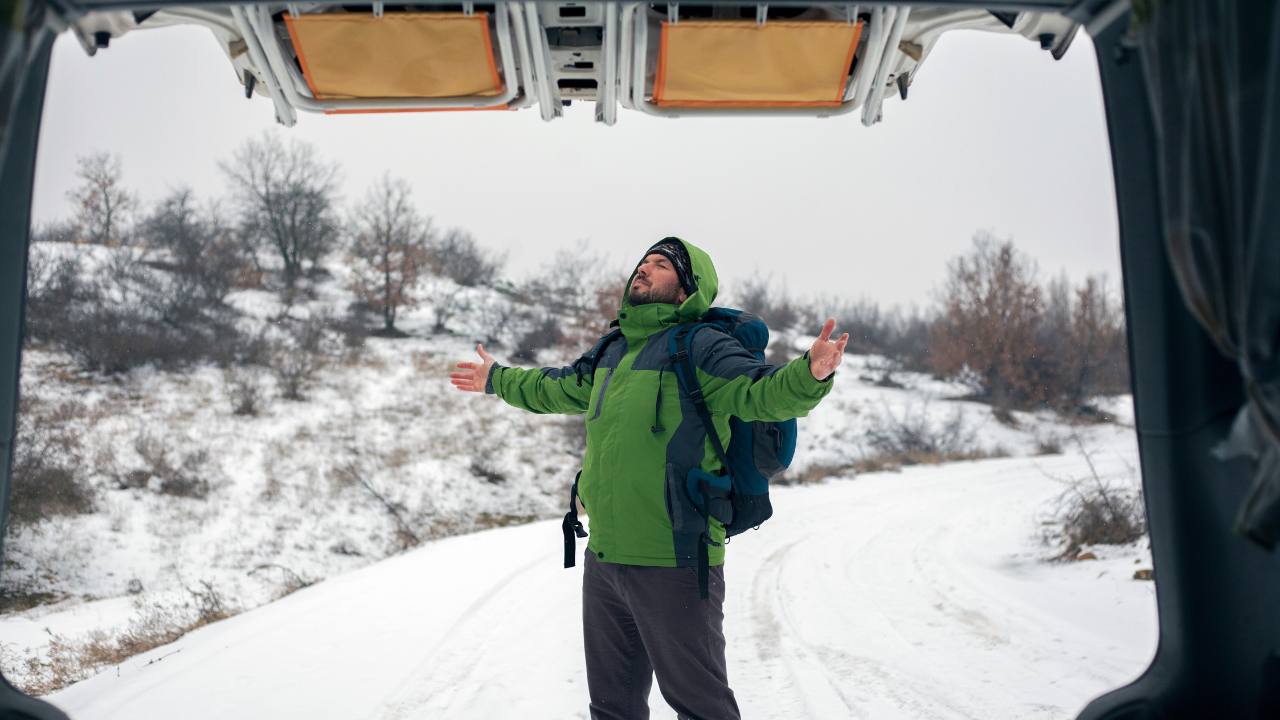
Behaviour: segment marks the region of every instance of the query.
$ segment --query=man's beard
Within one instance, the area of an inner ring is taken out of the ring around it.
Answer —
[[[632,285],[627,296],[628,302],[633,306],[658,303],[663,304],[678,304],[680,289],[677,285],[665,290],[651,286],[645,288],[640,286]]]

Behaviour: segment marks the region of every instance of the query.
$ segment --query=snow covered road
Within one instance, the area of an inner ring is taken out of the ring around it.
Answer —
[[[1036,516],[1062,488],[1042,474],[1084,475],[1084,458],[1072,455],[1001,459],[926,467],[774,491],[775,519],[730,543],[727,566],[726,630],[731,680],[747,718],[1071,718],[1090,698],[1139,674],[1154,654],[1157,633],[1153,584],[1131,579],[1134,568],[1151,566],[1140,550],[1118,550],[1098,561],[1054,565],[1040,561]],[[295,593],[277,602],[198,631],[49,697],[78,720],[260,718],[408,719],[429,718],[586,718],[587,702],[580,633],[580,569],[562,570],[559,522],[543,522],[447,539]],[[1103,472],[1116,470],[1133,457],[1131,437],[1095,457]],[[673,718],[655,686],[652,703],[655,718]]]

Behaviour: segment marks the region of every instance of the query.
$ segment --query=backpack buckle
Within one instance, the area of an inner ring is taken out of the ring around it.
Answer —
[[[689,354],[687,350],[680,350],[672,356],[676,362],[680,362],[688,358]]]

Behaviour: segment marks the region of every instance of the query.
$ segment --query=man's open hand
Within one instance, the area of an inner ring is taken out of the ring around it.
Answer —
[[[835,343],[829,340],[835,326],[835,319],[828,319],[824,325],[821,333],[810,348],[809,355],[809,365],[811,373],[816,380],[822,381],[829,377],[841,363],[849,336],[846,332]]]
[[[494,358],[484,351],[482,344],[477,344],[477,352],[484,363],[462,362],[457,363],[457,367],[467,372],[456,372],[450,373],[450,382],[460,390],[474,392],[485,392],[486,386],[490,371],[494,363]]]

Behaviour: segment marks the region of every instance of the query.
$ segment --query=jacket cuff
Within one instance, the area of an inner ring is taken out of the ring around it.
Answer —
[[[805,368],[808,380],[819,385],[830,383],[833,379],[837,371],[834,371],[823,380],[818,380],[813,377],[811,369],[809,365],[809,351],[806,351],[802,357],[805,363]]]
[[[488,375],[486,379],[485,390],[485,394],[496,394],[493,385],[493,380],[495,372],[502,367],[502,366],[495,362],[490,368]]]

